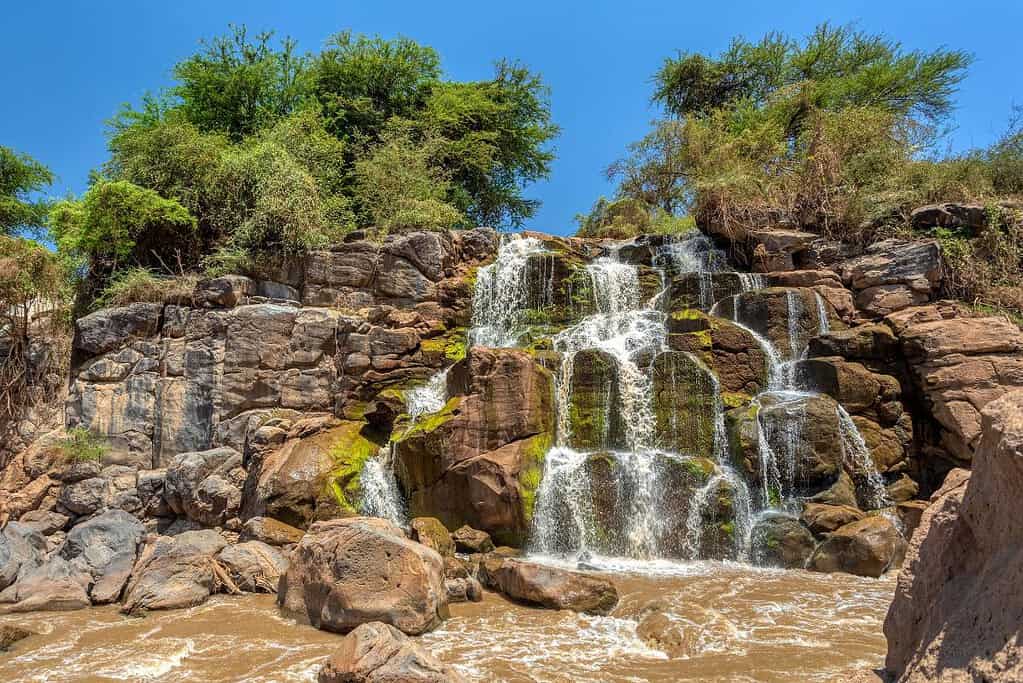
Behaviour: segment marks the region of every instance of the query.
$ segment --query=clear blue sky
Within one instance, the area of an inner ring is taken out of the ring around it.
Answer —
[[[1023,102],[1023,41],[1019,41],[1023,2],[982,0],[976,2],[777,0],[714,2],[602,0],[575,3],[527,0],[458,2],[386,1],[161,0],[157,2],[101,0],[10,2],[3,8],[3,38],[0,42],[0,93],[0,143],[31,154],[50,166],[59,177],[53,194],[84,191],[89,171],[106,159],[103,123],[124,102],[136,102],[145,90],[167,85],[172,64],[193,52],[199,39],[225,32],[228,23],[243,23],[255,30],[271,29],[297,39],[302,49],[317,50],[329,35],[344,28],[391,37],[401,33],[438,49],[448,76],[461,80],[489,77],[493,60],[501,56],[520,59],[542,74],[552,88],[553,115],[563,130],[551,179],[528,190],[545,204],[528,227],[562,234],[574,229],[572,217],[610,189],[601,172],[630,142],[642,136],[657,113],[649,104],[650,78],[663,58],[679,49],[717,53],[738,33],[753,39],[772,29],[803,36],[821,21],[855,22],[864,30],[885,32],[911,48],[952,47],[971,51],[977,59],[958,97],[957,127],[948,140],[954,150],[989,144],[1004,128],[1014,102]]]

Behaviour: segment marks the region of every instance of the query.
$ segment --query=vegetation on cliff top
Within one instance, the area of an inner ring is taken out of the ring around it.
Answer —
[[[1023,132],[1015,120],[1004,137],[989,148],[956,155],[941,155],[937,147],[951,116],[954,95],[972,58],[958,50],[910,51],[885,36],[824,24],[800,41],[775,32],[753,42],[737,37],[725,52],[714,57],[686,52],[666,59],[654,78],[653,100],[662,106],[666,117],[606,171],[619,184],[614,201],[600,200],[589,215],[580,217],[580,234],[622,237],[651,228],[661,216],[692,216],[698,225],[741,240],[750,229],[782,224],[863,245],[886,235],[938,237],[950,262],[950,295],[1020,308],[1023,301],[1016,286],[1023,256],[1020,222],[1013,204],[998,201],[1023,194]],[[913,232],[909,211],[930,202],[978,201],[992,207],[984,228]]]

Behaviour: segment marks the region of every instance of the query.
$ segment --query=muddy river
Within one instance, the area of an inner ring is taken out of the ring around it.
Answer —
[[[836,574],[768,570],[709,562],[680,565],[650,563],[617,565],[612,576],[622,599],[610,617],[596,617],[522,607],[489,592],[482,603],[452,605],[452,618],[420,640],[430,652],[458,668],[471,681],[588,681],[846,681],[855,673],[880,668],[886,648],[881,625],[894,589],[895,575],[876,580]],[[0,623],[15,623],[38,633],[0,656],[0,681],[314,681],[318,668],[342,636],[319,631],[278,614],[272,596],[217,597],[204,605],[187,610],[154,613],[144,618],[123,617],[114,606],[71,612],[0,616]],[[671,656],[645,643],[637,634],[637,620],[652,606],[658,606],[685,636],[686,654]]]

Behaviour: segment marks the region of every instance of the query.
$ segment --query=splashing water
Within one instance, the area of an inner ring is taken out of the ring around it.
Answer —
[[[449,368],[445,368],[431,377],[426,384],[408,390],[405,394],[406,410],[410,419],[414,423],[424,414],[436,412],[443,408],[447,399],[447,393],[446,384]]]
[[[393,455],[390,447],[383,447],[377,456],[366,461],[360,474],[360,481],[362,493],[360,510],[364,515],[383,518],[403,528],[408,526],[408,518],[393,468]]]
[[[494,263],[478,269],[474,294],[472,327],[469,335],[471,343],[492,347],[508,347],[515,346],[521,334],[520,323],[521,313],[529,304],[529,280],[526,276],[530,257],[547,253],[543,245],[537,238],[508,235],[503,238]]]

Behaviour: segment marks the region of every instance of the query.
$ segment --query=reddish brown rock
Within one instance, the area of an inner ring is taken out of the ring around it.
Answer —
[[[464,679],[452,668],[442,664],[426,653],[402,632],[390,625],[378,621],[359,625],[346,636],[318,673],[318,683],[461,683]]]
[[[810,560],[809,566],[816,571],[829,572],[840,571],[857,575],[877,577],[896,567],[901,560],[906,542],[896,526],[884,516],[874,515],[845,525],[832,532],[817,548]]]
[[[593,614],[608,614],[618,602],[617,591],[612,583],[604,579],[573,571],[553,567],[533,562],[487,556],[483,569],[487,585],[514,600],[553,609],[564,609]]]
[[[279,585],[278,604],[288,611],[308,620],[313,626],[325,630],[345,633],[367,622],[382,621],[410,634],[420,634],[435,628],[447,614],[447,606],[443,560],[435,551],[405,538],[401,530],[383,519],[356,517],[314,523],[290,556],[290,564]]]
[[[1023,582],[1023,528],[1019,523],[1023,513],[1023,391],[1017,390],[989,404],[983,411],[982,435],[975,455],[972,475],[954,470],[923,513],[919,528],[914,533],[884,628],[889,647],[885,668],[901,681],[1014,681],[1023,679],[1023,650],[1017,636],[1023,617],[1023,593],[1018,589]]]

